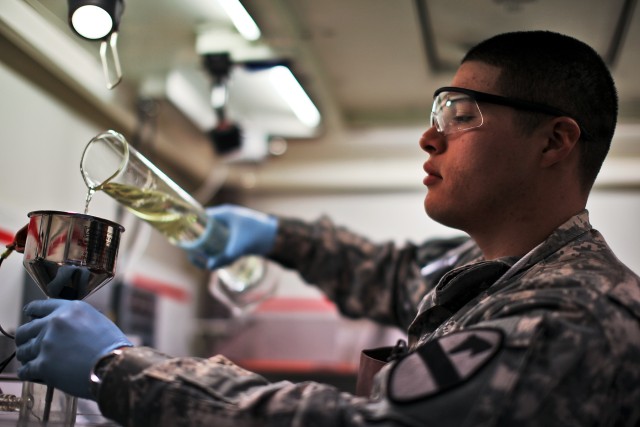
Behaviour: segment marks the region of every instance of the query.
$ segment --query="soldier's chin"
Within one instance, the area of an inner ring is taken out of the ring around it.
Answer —
[[[425,198],[424,207],[426,213],[428,217],[437,222],[445,226],[458,229],[461,229],[463,221],[457,218],[457,215],[441,205],[435,203],[429,202],[427,198]]]

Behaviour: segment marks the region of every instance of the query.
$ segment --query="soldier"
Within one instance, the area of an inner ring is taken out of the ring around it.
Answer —
[[[201,241],[187,248],[194,262],[212,270],[246,254],[261,254],[300,272],[303,278],[323,290],[348,317],[365,317],[407,329],[408,347],[396,347],[363,396],[356,396],[319,383],[271,383],[219,356],[208,359],[170,357],[147,347],[135,348],[114,325],[86,303],[50,300],[30,303],[25,312],[34,319],[18,329],[16,339],[21,379],[39,379],[66,392],[97,400],[103,414],[126,426],[494,426],[499,425],[636,426],[640,418],[640,279],[616,258],[600,234],[590,226],[585,205],[591,188],[609,148],[616,122],[617,96],[610,72],[595,51],[580,41],[557,33],[536,31],[501,34],[482,42],[466,54],[450,86],[435,91],[430,127],[421,137],[420,146],[427,154],[424,183],[428,189],[423,206],[432,219],[468,233],[470,240],[441,240],[397,248],[392,244],[376,244],[335,225],[326,217],[310,223],[267,215],[231,205],[210,209],[210,215],[228,225],[232,236],[223,254],[207,254]]]

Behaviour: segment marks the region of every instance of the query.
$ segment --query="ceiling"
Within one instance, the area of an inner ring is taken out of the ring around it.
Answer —
[[[240,171],[247,186],[260,189],[319,188],[378,189],[419,187],[422,157],[416,141],[426,125],[433,91],[449,82],[464,52],[474,44],[494,34],[511,30],[547,29],[572,35],[592,45],[609,63],[618,86],[621,104],[619,128],[612,151],[618,173],[614,180],[640,182],[638,174],[640,157],[640,85],[637,78],[640,62],[640,12],[635,0],[247,0],[242,2],[263,32],[260,41],[234,44],[239,37],[217,0],[126,0],[118,44],[126,85],[141,94],[158,95],[157,81],[165,82],[170,73],[180,72],[206,93],[208,77],[202,66],[202,54],[224,49],[226,42],[239,71],[246,60],[267,58],[287,62],[322,114],[323,120],[318,130],[277,127],[276,110],[281,108],[247,81],[230,86],[236,100],[234,113],[260,123],[268,134],[287,136],[290,148],[283,156],[269,159],[259,167],[242,164],[231,166],[232,171]],[[66,31],[66,0],[26,0],[56,25]],[[97,56],[96,44],[75,40],[78,44]]]

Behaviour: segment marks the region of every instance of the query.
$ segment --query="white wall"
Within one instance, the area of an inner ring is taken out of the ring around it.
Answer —
[[[620,260],[640,275],[640,191],[631,191],[595,190],[591,196],[587,208],[589,209],[591,222],[594,227],[601,232]]]
[[[340,193],[334,194],[328,193],[281,195],[266,197],[252,197],[250,201],[251,205],[269,212],[309,220],[316,219],[323,214],[329,215],[336,224],[346,226],[355,231],[364,234],[374,241],[394,240],[399,243],[409,240],[419,242],[430,236],[445,236],[462,233],[430,220],[424,212],[423,204],[424,192],[410,192],[388,193]]]
[[[0,129],[0,146],[2,150],[2,166],[0,170],[0,191],[3,209],[22,212],[25,219],[27,212],[40,209],[48,209],[82,211],[87,190],[79,171],[80,159],[83,147],[99,130],[66,108],[63,104],[48,96],[17,75],[0,63],[0,115],[2,122]],[[91,214],[99,215],[113,215],[113,204],[97,201],[91,208]]]

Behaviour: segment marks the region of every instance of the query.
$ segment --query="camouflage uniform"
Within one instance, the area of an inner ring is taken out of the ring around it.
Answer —
[[[98,401],[104,414],[128,426],[327,426],[455,426],[536,425],[597,426],[638,425],[640,410],[640,279],[615,257],[599,233],[591,228],[586,210],[557,229],[548,239],[523,257],[483,261],[476,245],[463,239],[434,241],[397,249],[391,244],[377,245],[334,226],[326,217],[310,224],[282,218],[272,258],[299,271],[306,280],[321,287],[349,317],[369,316],[381,322],[407,328],[410,352],[385,366],[376,377],[373,392],[368,398],[357,397],[327,385],[315,383],[268,382],[256,374],[247,372],[219,355],[208,360],[192,358],[173,359],[148,348],[129,349],[106,366]]]

